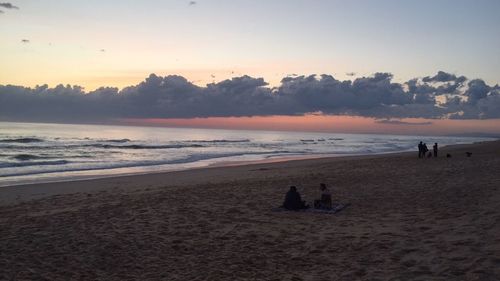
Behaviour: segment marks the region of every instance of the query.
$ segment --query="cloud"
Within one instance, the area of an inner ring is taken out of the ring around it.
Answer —
[[[29,41],[31,40],[26,39],[22,39],[21,42],[22,43],[26,44],[31,42]]]
[[[0,3],[0,7],[8,9],[19,9],[18,7],[11,4],[11,3],[3,2],[5,3]]]
[[[279,106],[286,106],[291,113],[301,113],[320,111],[327,114],[377,115],[383,112],[387,106],[399,106],[412,103],[412,97],[404,92],[401,84],[391,83],[392,75],[388,73],[376,73],[372,76],[358,78],[353,81],[341,81],[336,79],[330,75],[322,75],[318,77],[314,75],[309,76],[287,77],[281,80],[281,85],[277,90],[277,96],[282,101]]]
[[[383,124],[396,125],[418,125],[416,126],[430,125],[434,123],[429,121],[425,122],[408,122],[397,120],[388,119],[384,119],[382,120],[376,120],[375,123]]]
[[[188,4],[190,6],[195,5],[198,3],[195,1],[190,1]]]
[[[468,98],[467,101],[468,104],[474,105],[481,100],[487,97],[487,96],[491,89],[483,80],[479,79],[474,79],[468,83],[468,88],[464,94]]]
[[[0,85],[0,120],[37,121],[99,121],[118,118],[181,118],[204,117],[292,115],[303,115],[315,112],[330,115],[352,115],[370,117],[381,119],[381,123],[396,124],[394,119],[407,118],[428,118],[477,119],[500,118],[500,89],[498,85],[490,86],[480,79],[470,80],[439,71],[437,75],[426,78],[415,78],[403,83],[395,83],[391,73],[376,73],[370,76],[343,81],[326,74],[318,75],[284,77],[278,87],[269,87],[264,78],[256,78],[245,75],[209,84],[203,87],[197,86],[182,76],[172,75],[163,77],[152,74],[140,83],[120,90],[112,87],[104,87],[86,93],[80,86],[61,85],[51,88],[46,85],[31,88],[9,85]]]
[[[442,71],[438,71],[438,72],[435,76],[431,77],[429,76],[422,78],[423,82],[443,82],[456,81],[461,82],[465,81],[466,78],[463,76],[457,77],[456,75],[448,73]]]

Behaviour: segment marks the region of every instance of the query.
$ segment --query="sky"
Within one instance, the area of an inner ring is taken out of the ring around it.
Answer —
[[[171,107],[149,110],[158,114],[145,114],[147,102],[141,109],[128,109],[142,114],[118,114],[107,117],[133,119],[269,116],[285,115],[311,119],[309,112],[319,112],[330,115],[353,115],[372,119],[372,126],[379,119],[413,118],[430,132],[436,130],[436,119],[466,119],[481,123],[480,119],[498,119],[499,102],[500,62],[500,1],[492,0],[462,1],[458,0],[420,1],[355,0],[351,1],[262,0],[132,1],[13,0],[0,3],[0,85],[15,85],[35,89],[36,85],[48,84],[48,89],[55,89],[58,84],[80,85],[86,95],[103,87],[118,87],[114,94],[125,91],[130,98],[133,87],[138,95],[150,92],[139,88],[153,73],[160,77],[182,76],[186,81],[165,78],[172,84],[176,81],[196,92],[226,91],[229,83],[235,96],[240,93],[238,83],[256,83],[248,95],[237,99],[235,107],[255,107],[255,110],[222,110],[231,104],[210,99],[214,110],[200,109],[199,114],[190,111],[197,107],[183,103],[180,107],[186,114],[163,113]],[[325,102],[329,107],[310,104],[303,106],[319,84],[305,84],[308,76],[326,74],[339,82],[352,81],[349,90],[340,90],[324,81],[319,85],[330,98]],[[410,114],[395,113],[397,107],[405,106],[404,111],[408,111],[410,101],[388,100],[380,91],[398,96],[396,83],[408,97],[433,99],[437,106],[418,109],[423,102],[411,102]],[[0,96],[5,106],[18,105],[26,107],[25,117],[47,116],[47,121],[57,121],[58,116],[41,115],[42,109],[32,110],[26,98],[27,92],[15,100]],[[367,81],[371,90],[359,90],[354,81],[376,77],[376,73],[390,73],[390,79],[384,78],[385,87]],[[373,90],[379,101],[364,97],[366,109],[352,100]],[[441,71],[457,78],[445,81],[429,81]],[[460,84],[444,93],[435,90],[444,83]],[[264,106],[262,95],[274,94],[272,105]],[[19,117],[0,112],[0,119],[15,120]],[[404,131],[404,122],[384,124]],[[457,122],[456,130],[470,131],[464,123]],[[389,107],[392,114],[380,114],[382,105]],[[286,105],[282,103],[292,94],[298,98]],[[418,90],[407,89],[412,81],[417,81]],[[496,124],[481,130],[496,132]],[[487,86],[482,88],[479,82],[468,84],[477,78]],[[247,126],[249,121],[241,120],[241,127]],[[434,92],[424,89],[422,85],[434,88]],[[165,97],[159,97],[159,104],[165,103]],[[461,107],[456,104],[456,97],[461,99]],[[2,91],[20,92],[4,87]],[[438,109],[446,102],[446,110]],[[244,76],[250,79],[233,80]],[[262,94],[262,87],[270,91]],[[59,119],[66,119],[62,111]],[[301,92],[292,87],[303,87]],[[46,111],[54,111],[48,105]]]

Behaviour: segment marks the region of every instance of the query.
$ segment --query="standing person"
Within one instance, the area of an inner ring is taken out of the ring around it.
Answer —
[[[429,150],[425,142],[422,147],[422,156],[424,159],[426,155]]]
[[[418,145],[418,151],[419,149],[418,157],[421,158],[422,158],[423,154],[422,156],[423,152],[422,154],[423,150],[423,144],[421,140],[420,143]]]
[[[433,153],[434,157],[437,157],[438,155],[438,143],[435,143],[433,147]]]

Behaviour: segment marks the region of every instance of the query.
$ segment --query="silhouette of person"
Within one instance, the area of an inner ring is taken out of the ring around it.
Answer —
[[[435,143],[433,147],[433,153],[434,157],[438,157],[438,143]]]
[[[321,196],[321,207],[331,209],[332,207],[332,198],[330,190],[328,189],[324,183],[322,183],[320,184]]]
[[[419,150],[418,157],[421,158],[422,158],[423,154],[422,156],[423,152],[422,154],[423,150],[423,144],[421,140],[420,143],[418,145],[418,152]]]
[[[295,186],[290,186],[290,190],[286,193],[285,199],[283,205],[284,208],[290,210],[296,210],[308,208],[308,207],[305,203],[305,201],[302,201],[301,197],[297,190]]]
[[[428,151],[428,148],[425,142],[422,147],[422,157],[426,158],[425,157]]]

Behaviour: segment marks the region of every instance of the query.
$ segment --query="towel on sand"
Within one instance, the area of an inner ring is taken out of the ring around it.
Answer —
[[[331,209],[318,209],[312,208],[296,210],[289,210],[282,207],[273,208],[272,211],[275,212],[287,212],[285,211],[302,212],[317,213],[334,214],[338,212],[339,212],[351,204],[349,203],[345,203],[347,204],[334,204]]]

